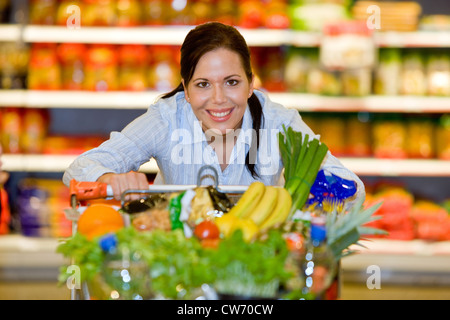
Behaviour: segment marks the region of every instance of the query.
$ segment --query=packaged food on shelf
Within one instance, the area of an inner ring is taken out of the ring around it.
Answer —
[[[216,4],[214,0],[195,0],[190,3],[188,3],[188,6],[190,6],[190,14],[192,17],[192,21],[194,25],[202,24],[211,21],[211,18],[214,17],[215,13],[214,14]]]
[[[333,154],[337,156],[345,154],[347,133],[346,130],[346,121],[345,117],[341,115],[337,116],[332,114],[325,114],[327,113],[321,115],[319,122],[320,129],[315,133],[320,135],[321,139],[328,147]]]
[[[418,117],[409,117],[406,123],[406,133],[407,139],[406,148],[408,157],[413,158],[431,158],[435,156],[435,136],[434,132],[435,124],[431,118],[424,116]]]
[[[350,114],[347,119],[345,126],[346,145],[345,147],[347,155],[357,157],[369,157],[372,153],[371,128],[371,123],[367,114],[363,113],[360,113],[356,115]]]
[[[117,17],[115,5],[116,0],[83,0],[82,24],[86,26],[112,26],[116,25]]]
[[[406,142],[407,143],[406,127],[404,122],[398,114],[384,114],[382,115],[377,115],[374,120],[372,127],[373,151],[375,157],[384,158],[407,158]]]
[[[52,134],[45,137],[45,141],[43,150],[43,154],[73,155],[78,155],[84,152],[94,148],[98,146],[108,138],[103,136],[80,135],[72,136],[56,135]]]
[[[20,182],[17,204],[18,216],[20,223],[20,230],[22,234],[26,236],[47,237],[67,237],[71,235],[71,221],[66,218],[63,210],[67,205],[67,200],[69,196],[68,188],[63,185],[59,180],[39,179],[30,179],[26,178]]]
[[[148,48],[144,45],[123,45],[119,47],[119,90],[136,91],[143,91],[148,88],[147,79]]]
[[[116,0],[116,26],[123,27],[129,27],[138,26],[142,24],[142,12],[141,1],[137,0]]]
[[[166,46],[151,46],[149,49],[149,65],[147,78],[148,80],[148,87],[155,90],[166,92],[176,87],[180,83],[178,58],[179,52],[178,47]]]
[[[421,30],[432,31],[450,31],[450,15],[448,14],[427,14],[422,16],[419,27]]]
[[[288,1],[284,0],[270,0],[265,2],[264,8],[266,9],[265,12],[264,22],[263,23],[264,27],[271,29],[286,29],[290,27],[290,20],[287,11],[288,5]]]
[[[428,54],[427,69],[427,94],[435,96],[450,96],[450,61],[449,52],[440,50],[438,51],[433,51]]]
[[[82,0],[59,0],[56,12],[55,24],[58,25],[62,26],[66,26],[71,23],[70,19],[77,12],[72,10],[71,6],[76,6],[80,9],[79,10],[80,13],[84,12],[84,1]]]
[[[25,89],[27,85],[27,76],[30,52],[28,45],[16,42],[5,42],[0,44],[0,89]]]
[[[417,49],[411,49],[403,53],[403,60],[401,78],[401,83],[400,90],[401,94],[406,95],[425,95],[427,91],[426,84],[426,76],[424,59],[422,50]]]
[[[295,30],[321,31],[326,23],[343,21],[349,19],[348,2],[344,0],[320,0],[318,1],[290,1],[289,4],[288,11],[291,22],[291,28]]]
[[[52,43],[34,43],[31,48],[29,65],[28,70],[28,89],[35,90],[59,90],[61,87],[61,72],[56,49],[58,44]]]
[[[264,5],[261,1],[253,0],[241,0],[237,2],[238,8],[238,12],[237,25],[244,28],[257,28],[261,27],[264,23],[264,18],[266,9],[265,9]]]
[[[84,72],[84,63],[86,56],[86,52],[87,48],[85,44],[77,43],[60,43],[57,48],[57,52],[61,67],[61,86],[63,90],[83,90]]]
[[[33,154],[38,153],[42,153],[44,148],[45,138],[47,134],[49,117],[48,109],[26,109],[23,114],[22,125],[22,131],[20,137],[20,148],[23,153],[29,153]]]
[[[417,30],[422,9],[420,4],[415,1],[356,1],[351,10],[352,16],[356,19],[366,21],[369,17],[375,13],[379,14],[380,30],[383,31],[413,31]],[[369,6],[374,6],[379,9],[376,11],[368,11]]]
[[[372,70],[368,68],[358,68],[356,69],[346,70],[342,71],[341,77],[342,81],[342,91],[343,95],[348,96],[365,96],[371,94],[372,90]]]
[[[85,90],[94,91],[109,91],[116,90],[118,86],[118,65],[117,46],[105,44],[93,44],[89,46],[86,55],[85,68],[85,77],[83,86]]]
[[[51,25],[55,23],[55,19],[57,10],[58,2],[57,0],[31,0],[29,10],[29,21],[31,24],[44,25]]]
[[[450,216],[444,207],[428,200],[417,200],[411,209],[410,216],[415,225],[416,235],[417,238],[425,240],[438,241],[446,241],[450,240]]]
[[[374,93],[381,95],[395,95],[399,94],[400,86],[400,79],[402,67],[402,59],[401,50],[397,48],[379,48],[379,60],[374,73]]]
[[[314,67],[309,70],[307,80],[307,92],[315,94],[324,95],[339,96],[342,92],[342,85],[340,77],[340,72],[335,71],[331,71],[318,67],[314,68]]]
[[[168,1],[170,5],[166,6],[168,18],[168,25],[189,25],[193,23],[194,18],[192,15],[188,1]]]
[[[285,91],[286,89],[284,77],[284,61],[282,57],[284,54],[281,48],[273,47],[275,48],[266,48],[264,51],[264,56],[260,58],[260,63],[262,63],[262,67],[260,69],[261,73],[260,73],[262,85],[266,90],[275,92],[278,91]]]
[[[436,142],[436,151],[438,159],[446,160],[450,160],[450,114],[443,114],[439,119],[436,130],[436,134],[435,138]]]
[[[287,54],[284,71],[284,77],[287,89],[292,92],[307,92],[307,81],[308,73],[313,64],[317,62],[317,59],[313,57],[317,56],[317,50],[314,48],[304,48],[290,47]]]
[[[217,11],[215,12],[216,14],[215,20],[216,20],[222,23],[232,25],[236,25],[236,20],[238,8],[235,4],[234,0],[217,0],[215,7]]]
[[[20,153],[20,138],[22,131],[22,114],[23,110],[20,108],[8,107],[1,110],[1,140],[2,148],[4,153],[8,153],[15,154]]]
[[[168,22],[167,10],[168,12],[167,6],[170,4],[166,1],[162,0],[143,0],[141,4],[142,8],[142,21],[143,25],[147,25],[152,26],[150,25],[159,26],[164,24]]]

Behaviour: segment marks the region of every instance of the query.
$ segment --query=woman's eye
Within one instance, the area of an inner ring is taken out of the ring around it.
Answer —
[[[205,88],[209,85],[208,82],[200,82],[196,84],[198,85],[197,86],[201,88]]]
[[[230,79],[232,80],[228,80],[227,83],[229,86],[234,86],[238,84],[239,82],[238,80]]]

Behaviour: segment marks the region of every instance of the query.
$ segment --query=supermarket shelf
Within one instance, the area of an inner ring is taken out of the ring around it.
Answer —
[[[378,176],[425,176],[450,177],[450,161],[436,160],[422,160],[408,159],[404,160],[390,159],[364,158],[340,158],[341,162],[348,168],[359,175]],[[2,157],[3,169],[7,171],[42,172],[63,172],[71,163],[75,159],[76,155],[44,155],[4,154]],[[148,173],[157,173],[159,170],[155,160],[152,160],[140,167],[140,171]]]
[[[62,26],[45,26],[31,25],[23,27],[16,25],[0,25],[0,41],[15,41],[21,39],[25,42],[69,42],[92,43],[131,44],[137,43],[155,45],[181,45],[187,33],[191,30],[194,26],[133,27],[129,28],[115,27],[82,27],[78,29],[72,29]],[[321,39],[321,33],[290,30],[262,29],[251,29],[239,28],[249,46],[268,46],[291,45],[302,47],[316,47],[320,45]],[[381,47],[450,47],[450,31],[418,31],[416,32],[376,32],[374,36],[376,44]]]
[[[362,97],[336,97],[299,93],[278,93],[270,92],[269,97],[275,102],[302,111],[318,111],[351,112],[363,111],[372,112],[427,113],[443,113],[450,112],[450,97],[416,96],[377,96],[373,95]],[[124,91],[99,92],[81,91],[48,91],[26,90],[0,90],[0,106],[59,108],[92,108],[145,109],[164,93],[155,91],[136,92]]]
[[[7,154],[3,154],[1,158],[3,163],[2,169],[6,171],[15,172],[64,172],[77,156],[75,155],[43,155]],[[151,173],[155,173],[159,171],[156,161],[152,159],[152,160],[141,167],[141,172]]]

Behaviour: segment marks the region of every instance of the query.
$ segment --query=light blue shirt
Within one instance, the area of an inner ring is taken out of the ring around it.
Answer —
[[[120,132],[112,132],[109,139],[98,147],[88,151],[77,157],[64,173],[63,181],[67,186],[71,179],[82,181],[95,181],[102,175],[109,172],[120,173],[139,170],[140,166],[154,158],[159,168],[154,184],[171,184],[178,185],[197,184],[197,176],[201,166],[212,165],[218,173],[218,185],[248,185],[256,181],[245,165],[245,159],[253,139],[252,118],[248,107],[244,114],[242,126],[231,154],[228,166],[222,171],[216,153],[209,144],[199,122],[185,98],[183,91],[169,98],[158,100],[148,108],[147,112],[130,123]],[[287,108],[270,100],[263,92],[254,90],[263,108],[264,121],[262,127],[256,161],[256,169],[259,176],[258,180],[268,185],[284,185],[282,173],[283,166],[278,147],[278,132],[282,131],[283,125],[310,135],[310,139],[319,138],[302,120],[297,110]],[[321,167],[343,178],[356,181],[358,185],[357,196],[365,196],[364,185],[357,176],[342,165],[329,151]]]

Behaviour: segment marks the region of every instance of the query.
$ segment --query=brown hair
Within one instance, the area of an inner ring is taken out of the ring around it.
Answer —
[[[251,65],[250,52],[245,40],[238,30],[233,27],[217,22],[209,22],[197,26],[188,33],[181,47],[180,74],[186,85],[191,80],[198,62],[203,55],[211,51],[221,48],[227,49],[237,53],[240,58],[249,83],[253,76]],[[261,103],[253,92],[248,101],[253,124],[253,129],[256,134],[256,139],[252,139],[252,143],[249,151],[247,155],[245,164],[254,178],[258,177],[255,166],[257,152],[259,145],[259,130],[263,122],[263,116]],[[168,98],[185,89],[181,82],[177,88],[161,97]],[[252,155],[252,159],[250,161],[250,155]]]

